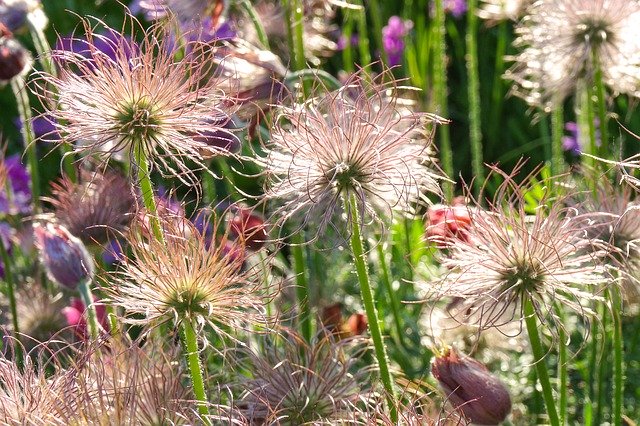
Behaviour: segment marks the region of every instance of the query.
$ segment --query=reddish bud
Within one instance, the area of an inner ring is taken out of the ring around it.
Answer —
[[[70,306],[68,306],[62,309],[62,313],[65,317],[67,324],[74,327],[74,331],[79,338],[83,340],[89,336],[86,320],[84,314],[86,308],[82,300],[72,297]],[[96,304],[95,307],[98,320],[105,331],[110,329],[107,317],[106,307],[102,304]],[[98,300],[94,295],[94,301]]]
[[[94,265],[93,260],[81,240],[71,235],[66,228],[58,224],[48,223],[44,225],[36,223],[34,229],[35,243],[40,252],[42,262],[50,278],[62,286],[71,289],[76,289],[81,282],[91,279],[94,273]]]
[[[239,208],[234,214],[229,223],[230,231],[230,235],[231,235],[239,239],[248,249],[256,251],[262,247],[268,238],[265,222],[262,217],[248,209],[243,208]]]
[[[431,206],[428,211],[428,221],[426,233],[429,240],[435,241],[439,248],[444,248],[447,246],[447,242],[453,238],[457,238],[468,241],[469,235],[469,229],[472,221],[470,212],[468,207],[455,199],[453,206],[439,205]]]
[[[8,81],[21,74],[27,69],[28,69],[31,63],[31,57],[27,50],[16,40],[11,37],[0,37],[0,81]]]
[[[471,422],[483,425],[497,425],[503,421],[511,411],[511,401],[509,393],[504,384],[481,363],[469,357],[458,354],[452,347],[442,355],[437,357],[432,366],[432,374],[439,382],[453,406],[461,411]]]

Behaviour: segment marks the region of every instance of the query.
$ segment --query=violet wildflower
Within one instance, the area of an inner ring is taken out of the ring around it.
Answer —
[[[447,348],[435,358],[432,367],[432,373],[443,389],[447,398],[453,406],[463,412],[468,419],[475,424],[488,425],[497,425],[504,421],[511,411],[511,399],[509,393],[504,384],[481,363],[469,357],[459,354],[454,348]]]
[[[403,20],[397,16],[393,16],[389,18],[388,23],[382,30],[382,37],[383,47],[388,59],[388,66],[401,65],[405,46],[404,38],[406,37],[413,25],[412,21],[408,20]]]
[[[444,8],[445,12],[451,14],[455,18],[460,18],[467,10],[467,0],[444,0]]]
[[[584,134],[578,123],[572,122],[565,123],[565,129],[571,134],[567,136],[563,136],[562,143],[563,150],[567,151],[574,155],[579,156],[582,152],[584,146],[588,141],[589,136]],[[601,146],[600,132],[597,130],[599,125],[599,120],[595,118],[594,123],[596,130],[596,146]]]
[[[218,78],[205,78],[212,64],[202,59],[205,52],[194,52],[180,60],[175,60],[176,52],[167,45],[166,33],[156,27],[146,31],[142,42],[138,44],[123,36],[114,42],[115,60],[97,49],[96,40],[107,40],[84,21],[87,45],[91,50],[91,58],[69,51],[53,51],[54,58],[61,58],[64,65],[57,76],[41,72],[37,92],[66,140],[84,143],[75,145],[74,151],[83,154],[95,154],[107,159],[118,152],[127,151],[141,180],[148,180],[147,170],[142,170],[148,161],[164,174],[177,176],[182,182],[193,185],[197,183],[194,168],[207,169],[203,159],[215,155],[229,155],[229,151],[200,142],[196,137],[212,131],[212,121],[221,132],[232,133],[222,126],[229,120],[229,109],[233,101],[220,90]]]
[[[640,53],[640,3],[636,1],[620,0],[540,0],[533,4],[517,29],[519,36],[514,45],[524,48],[514,59],[515,63],[504,76],[515,82],[513,92],[531,104],[549,108],[575,92],[580,83],[592,84],[596,70],[602,73],[604,83],[615,93],[625,93],[635,95],[639,94],[640,67],[637,58]]]
[[[20,154],[15,154],[5,158],[3,168],[5,169],[6,177],[5,183],[0,190],[0,213],[9,215],[24,214],[28,214],[32,212],[31,199],[31,181],[29,173],[26,168],[21,162],[22,158]]]
[[[285,221],[302,214],[304,223],[318,224],[320,233],[331,223],[343,197],[347,200],[354,195],[363,221],[365,216],[380,221],[394,210],[409,212],[413,203],[421,199],[424,191],[440,193],[437,181],[442,176],[432,168],[434,160],[431,154],[433,132],[426,128],[442,120],[433,114],[413,112],[402,107],[402,100],[388,93],[394,92],[396,82],[382,83],[370,83],[356,73],[341,89],[312,98],[303,105],[281,106],[264,161],[270,184],[266,191],[266,198],[284,200],[274,215]]]
[[[39,223],[34,224],[34,233],[36,245],[39,250],[43,265],[51,279],[60,285],[68,289],[75,289],[82,283],[92,280],[95,270],[93,259],[81,241],[73,235],[62,225],[47,222],[43,224]]]

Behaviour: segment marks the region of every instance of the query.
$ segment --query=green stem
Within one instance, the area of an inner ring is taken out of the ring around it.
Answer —
[[[392,311],[393,316],[399,343],[403,346],[404,338],[404,334],[400,312],[400,304],[396,292],[393,288],[390,278],[384,250],[382,242],[377,244],[377,249],[381,271],[381,277],[391,303]]]
[[[558,373],[559,381],[558,385],[559,395],[559,420],[562,425],[566,424],[567,414],[567,401],[568,369],[567,338],[565,330],[560,326],[558,329],[559,352],[558,363]],[[565,316],[561,304],[556,304],[556,310],[559,322],[564,325]]]
[[[497,144],[500,137],[499,132],[501,128],[501,121],[502,107],[504,103],[503,79],[504,67],[504,55],[506,51],[507,41],[507,25],[506,21],[502,21],[498,27],[498,36],[496,50],[496,54],[494,70],[494,80],[492,85],[491,104],[491,121],[488,123],[490,131],[489,133],[492,143]]]
[[[153,186],[150,178],[150,174],[147,156],[142,147],[142,143],[134,143],[134,150],[133,154],[137,167],[137,179],[142,195],[145,208],[147,209],[150,215],[150,224],[154,235],[157,240],[164,243],[164,237],[157,214],[157,209],[154,196]]]
[[[290,51],[293,52],[293,62],[292,67],[293,71],[299,71],[306,68],[306,62],[304,44],[304,7],[301,0],[285,0],[284,2]],[[303,91],[305,99],[309,95],[311,86],[307,80],[302,80]]]
[[[268,37],[262,24],[260,18],[255,9],[249,0],[242,0],[240,3],[241,8],[246,12],[250,19],[256,31],[257,37],[261,44],[264,49],[270,50],[269,42]]]
[[[361,0],[356,0],[355,4],[361,7],[358,12],[358,26],[359,40],[358,44],[359,50],[360,62],[361,66],[366,66],[372,63],[369,42],[368,30],[367,21],[366,10]]]
[[[44,71],[53,76],[57,76],[57,71],[51,56],[51,49],[45,35],[39,25],[33,21],[33,14],[28,12],[26,21],[37,53],[38,53],[38,59]],[[67,177],[73,182],[77,182],[77,175],[72,154],[72,148],[66,144],[60,144],[62,158],[63,168]]]
[[[197,402],[198,411],[201,416],[204,423],[210,426],[209,415],[208,400],[206,394],[204,383],[202,367],[199,356],[197,337],[196,332],[191,320],[185,319],[182,323],[183,338],[184,342],[186,360],[189,368],[195,398]]]
[[[291,249],[294,259],[294,270],[296,278],[296,295],[299,313],[299,323],[302,335],[307,342],[311,342],[312,334],[312,328],[310,311],[309,284],[307,279],[306,270],[302,232],[301,230],[293,236]]]
[[[373,29],[374,34],[375,34],[374,38],[376,43],[376,47],[379,52],[381,60],[388,65],[388,59],[385,51],[383,47],[382,36],[382,13],[379,5],[377,0],[368,0],[367,3],[368,7],[367,8],[370,12],[371,21]]]
[[[317,69],[304,69],[294,72],[288,73],[284,80],[284,84],[288,85],[301,79],[314,81],[318,79],[322,81],[326,86],[327,90],[336,90],[344,86],[337,79],[327,72],[323,70]]]
[[[601,145],[599,149],[592,154],[600,156],[601,152],[606,152],[604,149],[608,141],[607,117],[606,96],[605,87],[603,81],[602,71],[597,57],[594,52],[593,57],[593,62],[595,73],[594,77],[595,79],[596,94],[598,109],[598,116],[599,118]]]
[[[614,386],[613,409],[613,426],[622,426],[623,394],[624,385],[623,374],[623,340],[622,329],[621,312],[622,308],[621,299],[617,288],[612,288],[607,291],[611,300],[613,324],[613,338],[614,360],[613,368],[614,372]]]
[[[446,118],[448,114],[447,97],[446,43],[445,36],[445,16],[443,4],[443,0],[435,0],[434,44],[433,45],[435,50],[433,83],[436,107],[436,113]],[[443,125],[440,131],[440,147],[442,167],[446,175],[450,178],[454,178],[453,156],[450,138],[449,128]],[[449,182],[444,182],[443,185],[444,192],[447,199],[452,199],[454,191],[453,185]]]
[[[596,404],[596,408],[594,418],[594,424],[600,425],[604,409],[605,383],[607,379],[608,361],[608,353],[605,351],[599,358],[597,352],[599,347],[604,348],[608,347],[608,331],[609,326],[608,321],[609,320],[608,309],[603,304],[600,309],[600,314],[602,331],[599,335],[601,339],[595,339],[598,334],[594,335],[595,352],[593,366],[596,372],[596,384],[595,393],[593,400]]]
[[[398,414],[395,402],[395,392],[391,375],[388,365],[388,360],[381,330],[381,326],[373,298],[373,294],[369,278],[366,256],[364,251],[360,227],[360,219],[358,211],[357,200],[355,194],[345,195],[345,211],[350,212],[350,222],[352,229],[350,242],[354,261],[359,281],[361,294],[367,317],[369,330],[374,344],[375,353],[379,366],[381,380],[387,395],[390,415],[392,421],[395,425],[398,420]]]
[[[348,9],[344,9],[344,23],[342,29],[343,36],[345,40],[345,45],[342,51],[342,56],[343,68],[346,73],[350,74],[354,72],[353,46],[352,45],[351,40],[353,32],[353,12]]]
[[[557,102],[552,114],[552,129],[551,162],[551,172],[552,176],[557,176],[563,171],[564,157],[562,143],[562,139],[564,127],[564,111],[562,102]]]
[[[480,85],[479,81],[478,66],[477,27],[478,18],[476,14],[477,0],[468,0],[467,5],[467,22],[466,47],[467,51],[466,58],[466,63],[468,75],[469,122],[472,163],[472,171],[475,177],[473,185],[478,192],[484,184],[483,151],[482,142],[481,119]]]
[[[78,289],[82,301],[85,306],[87,317],[87,324],[90,334],[90,335],[93,340],[97,339],[100,333],[100,328],[94,303],[94,301],[90,287],[92,279],[89,279],[82,282],[78,285]]]
[[[4,244],[0,239],[0,252],[2,259],[4,270],[4,280],[7,285],[7,295],[9,299],[10,310],[12,318],[13,334],[16,339],[19,339],[19,335],[20,331],[19,326],[16,300],[15,295],[15,282],[13,274],[12,264],[7,250],[4,245]]]
[[[597,155],[597,144],[595,122],[595,114],[593,106],[593,87],[591,83],[587,81],[586,86],[586,98],[584,101],[582,111],[583,109],[584,119],[588,128],[589,144],[588,153],[592,155]],[[590,165],[594,168],[599,164],[593,159],[589,158]]]
[[[37,150],[34,133],[32,125],[32,119],[29,98],[26,92],[26,83],[23,77],[18,76],[11,80],[11,86],[17,102],[18,111],[22,122],[22,135],[24,140],[26,153],[28,159],[32,190],[32,200],[35,213],[40,213],[40,183]]]
[[[546,365],[544,361],[544,352],[538,331],[535,309],[529,296],[523,296],[523,306],[525,321],[534,357],[534,361],[539,382],[541,386],[549,420],[551,426],[559,426],[560,422],[557,413],[551,385]]]

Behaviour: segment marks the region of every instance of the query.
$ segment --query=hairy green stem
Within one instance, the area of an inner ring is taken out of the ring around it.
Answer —
[[[608,361],[607,359],[609,354],[605,351],[598,358],[598,348],[608,348],[608,343],[609,311],[605,305],[601,303],[600,310],[600,315],[599,315],[602,331],[600,335],[600,339],[595,338],[599,334],[594,334],[594,359],[592,366],[596,372],[595,381],[596,385],[592,399],[596,404],[594,419],[594,425],[600,425],[604,409],[605,383],[607,379]]]
[[[388,59],[383,45],[382,38],[382,15],[383,15],[377,0],[367,0],[366,2],[368,6],[367,8],[370,12],[371,21],[373,29],[374,35],[374,39],[376,43],[375,47],[379,52],[381,60],[388,65]]]
[[[292,71],[299,71],[307,68],[306,63],[304,43],[304,6],[301,0],[284,0],[285,12],[285,16],[287,24],[288,38],[290,50],[293,54],[293,62],[291,65]],[[302,86],[305,99],[309,95],[311,86],[307,80],[302,80]]]
[[[2,259],[4,270],[4,280],[7,285],[7,292],[12,320],[13,334],[16,339],[20,339],[18,338],[20,332],[15,293],[15,283],[12,264],[7,250],[2,240],[0,240],[0,252]]]
[[[342,51],[342,57],[343,67],[344,71],[350,74],[354,72],[354,64],[352,40],[353,28],[353,16],[354,12],[348,9],[344,9],[344,22],[342,28],[342,33],[345,41],[345,45]]]
[[[307,342],[310,342],[312,337],[312,328],[310,311],[309,284],[306,273],[306,265],[304,253],[303,238],[300,231],[293,236],[291,248],[294,260],[294,270],[296,278],[296,296],[299,313],[299,323],[302,335]]]
[[[259,16],[252,4],[249,0],[242,0],[240,3],[241,8],[246,12],[250,19],[253,25],[257,35],[257,37],[263,48],[270,51],[268,37],[262,24]]]
[[[391,420],[395,424],[398,420],[398,414],[395,399],[395,392],[391,375],[388,364],[388,359],[381,331],[381,325],[373,298],[373,294],[369,277],[365,251],[364,251],[360,226],[360,220],[356,196],[353,194],[345,195],[345,211],[349,212],[350,222],[352,228],[350,241],[353,258],[355,264],[360,287],[361,294],[367,317],[369,330],[374,344],[375,354],[378,362],[381,380],[387,395],[387,398]]]
[[[491,101],[491,119],[488,124],[490,129],[489,136],[493,144],[499,143],[499,132],[501,128],[501,119],[502,109],[504,102],[502,98],[504,97],[503,89],[504,55],[506,51],[507,41],[507,21],[502,21],[498,26],[498,36],[496,48],[496,54],[494,70],[494,78],[492,86]]]
[[[534,357],[534,361],[539,382],[541,386],[549,420],[551,426],[560,426],[560,424],[547,368],[544,358],[545,354],[538,331],[538,327],[535,310],[532,300],[527,296],[523,296],[523,305],[524,317]]]
[[[596,156],[598,150],[597,145],[595,121],[595,114],[593,104],[593,87],[591,83],[587,81],[586,86],[586,98],[583,103],[582,112],[584,115],[583,120],[586,120],[586,124],[588,129],[589,140],[588,153],[592,155]],[[595,169],[598,163],[593,158],[589,158],[590,165]]]
[[[559,380],[558,384],[559,402],[559,420],[562,425],[566,424],[567,417],[568,375],[568,365],[567,336],[565,330],[560,326],[558,330],[559,353],[558,360],[558,374]],[[561,324],[565,324],[565,317],[564,312],[560,303],[555,306],[558,319]]]
[[[144,204],[150,215],[150,223],[151,229],[156,239],[161,242],[164,242],[164,236],[159,221],[154,195],[153,185],[150,178],[150,173],[147,155],[144,151],[141,143],[134,143],[134,152],[133,153],[137,168],[137,178]]]
[[[436,113],[446,118],[448,114],[447,97],[446,43],[445,36],[445,17],[443,0],[435,0],[434,44],[433,45],[435,50],[434,61],[434,71],[433,82],[436,107]],[[440,143],[441,161],[444,172],[450,178],[454,178],[453,156],[450,138],[449,128],[443,125],[440,131]],[[454,191],[453,185],[446,180],[443,184],[443,189],[447,199],[452,199]]]
[[[478,69],[477,25],[478,18],[476,14],[477,0],[468,0],[467,5],[467,33],[465,38],[467,54],[466,55],[466,64],[468,76],[469,121],[472,165],[472,171],[475,177],[474,182],[474,187],[478,192],[484,184],[483,149],[482,142],[481,116],[480,87]]]
[[[208,400],[206,394],[204,383],[202,366],[200,360],[197,339],[197,334],[192,322],[188,319],[184,319],[181,324],[182,325],[183,339],[186,360],[189,368],[194,394],[197,404],[199,414],[203,417],[203,422],[210,426],[209,415]]]
[[[594,74],[598,112],[600,131],[601,145],[599,149],[592,154],[600,157],[608,143],[607,115],[606,98],[606,92],[603,80],[602,70],[596,54],[594,52],[593,56]]]
[[[358,12],[358,26],[359,40],[358,42],[360,61],[361,66],[367,66],[372,62],[371,58],[369,42],[368,29],[367,21],[366,10],[361,0],[356,0],[355,4],[361,7]]]
[[[400,312],[400,304],[395,289],[394,291],[390,278],[385,253],[382,242],[377,244],[377,249],[379,261],[379,265],[381,269],[381,277],[391,303],[391,307],[399,343],[404,346],[404,334]]]
[[[552,112],[552,121],[551,128],[552,126],[551,158],[551,172],[552,176],[557,176],[563,171],[564,157],[562,143],[563,132],[564,128],[564,111],[562,102],[558,102]]]
[[[90,335],[93,340],[97,339],[100,333],[100,326],[98,321],[97,314],[92,293],[90,286],[93,279],[90,278],[79,283],[78,290],[82,301],[85,306],[85,310],[87,317],[87,325]]]
[[[34,213],[41,213],[40,202],[40,190],[39,165],[34,133],[32,123],[31,109],[28,95],[26,91],[26,82],[23,77],[17,76],[11,80],[11,85],[17,104],[19,115],[22,122],[22,134],[24,141],[26,154],[28,159],[30,176],[31,182],[32,200],[34,208]]]
[[[624,373],[623,356],[623,340],[622,329],[621,312],[622,308],[621,299],[617,288],[611,288],[607,292],[611,301],[611,305],[613,324],[613,339],[614,361],[613,365],[614,379],[613,412],[613,426],[621,426],[623,418],[622,414],[623,406]]]

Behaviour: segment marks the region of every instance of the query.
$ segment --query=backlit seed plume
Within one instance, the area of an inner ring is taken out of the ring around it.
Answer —
[[[486,20],[491,24],[507,20],[516,21],[521,17],[525,9],[531,2],[531,0],[481,0],[479,6],[477,13],[480,18]]]
[[[403,99],[396,97],[397,82],[381,83],[368,83],[365,74],[356,74],[339,90],[322,94],[310,99],[306,103],[280,107],[264,161],[268,180],[267,199],[282,199],[274,215],[283,221],[302,216],[302,224],[313,223],[318,225],[320,232],[332,221],[341,204],[341,198],[355,195],[359,209],[367,219],[380,221],[394,211],[411,212],[413,204],[423,198],[425,191],[440,194],[437,180],[442,176],[433,168],[432,141],[434,125],[442,119],[432,114],[414,112],[403,105]]]
[[[81,354],[86,360],[81,359],[77,366],[77,384],[80,403],[77,409],[77,424],[113,426],[156,425],[186,425],[201,424],[197,421],[193,408],[192,397],[182,383],[183,373],[179,363],[172,361],[178,355],[152,340],[147,340],[143,346],[123,338],[106,341],[99,358],[94,355],[95,347]]]
[[[576,91],[577,85],[581,82],[593,84],[595,72],[594,64],[602,71],[603,81],[615,93],[625,93],[636,95],[640,94],[640,2],[633,0],[538,0],[528,9],[527,14],[517,29],[518,37],[514,44],[523,49],[514,59],[515,63],[505,76],[516,83],[512,91],[530,104],[548,107],[559,102]]]
[[[304,342],[302,338],[292,333],[285,333],[280,344],[266,346],[265,353],[249,353],[248,368],[253,377],[241,386],[246,392],[237,403],[239,409],[250,424],[273,424],[284,425],[319,424],[340,424],[340,420],[348,417],[357,404],[367,403],[367,391],[363,381],[372,373],[367,369],[353,369],[359,358],[357,353],[346,350],[355,343],[351,339],[334,342],[330,336],[320,336],[318,340],[311,343]]]
[[[74,373],[52,365],[48,367],[51,371],[45,371],[47,367],[41,365],[36,367],[34,362],[29,356],[25,357],[24,366],[18,367],[16,363],[0,355],[0,425],[63,426],[73,424],[73,415],[77,400],[75,393]]]
[[[598,249],[596,242],[589,238],[585,224],[574,209],[566,208],[557,203],[546,209],[542,203],[533,216],[526,214],[521,186],[517,188],[509,176],[496,195],[494,206],[485,212],[473,216],[467,238],[456,238],[449,246],[449,254],[442,259],[442,265],[447,272],[440,282],[440,295],[455,298],[455,302],[449,306],[453,317],[464,323],[470,323],[478,326],[480,330],[522,320],[522,301],[526,298],[531,300],[540,322],[551,329],[561,327],[554,315],[553,303],[559,303],[565,308],[585,315],[590,314],[589,308],[590,300],[597,299],[596,286],[606,283],[607,278],[601,261],[606,254],[604,250]],[[515,195],[507,196],[506,189],[510,186],[514,186]],[[504,207],[500,205],[501,199],[506,203]]]
[[[44,199],[50,203],[54,208],[53,216],[69,230],[73,235],[77,236],[87,244],[103,244],[118,234],[126,230],[128,224],[131,220],[136,201],[130,183],[118,173],[111,171],[103,173],[83,171],[80,175],[80,182],[76,183],[65,177],[52,184],[51,189],[52,196]]]
[[[183,221],[173,230],[169,223],[165,228],[165,243],[160,242],[154,238],[146,239],[137,232],[132,232],[128,240],[131,256],[123,260],[121,269],[113,275],[113,283],[105,289],[112,304],[124,308],[126,322],[144,325],[147,329],[169,321],[196,321],[199,326],[209,324],[217,334],[229,335],[226,329],[264,322],[263,305],[260,276],[261,272],[255,268],[243,268],[244,257],[240,255],[229,256],[229,248],[225,241],[211,241],[209,237],[202,235],[189,221]],[[212,235],[220,235],[221,223],[212,218]]]
[[[145,31],[139,44],[128,37],[109,37],[99,34],[117,32],[101,23],[104,28],[96,29],[84,20],[85,41],[80,42],[90,54],[55,49],[52,56],[61,65],[57,76],[41,72],[36,90],[58,130],[66,142],[75,143],[74,152],[85,155],[95,154],[104,159],[121,152],[128,153],[132,160],[135,149],[143,152],[162,174],[176,176],[188,184],[197,184],[194,169],[205,169],[204,159],[214,155],[230,155],[229,151],[208,144],[200,138],[216,131],[227,133],[231,132],[224,126],[228,121],[232,101],[219,87],[217,79],[210,77],[212,62],[204,60],[202,52],[195,47],[184,59],[177,60],[179,45],[170,43],[168,32],[157,25]],[[107,43],[115,54],[113,59],[97,47],[101,43]],[[132,17],[134,27],[139,26]]]

